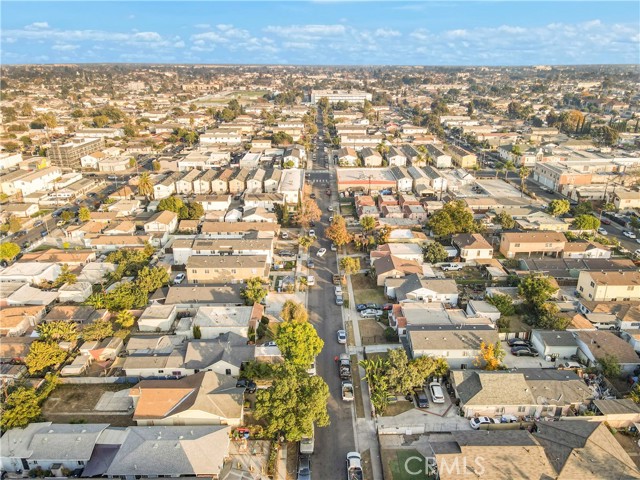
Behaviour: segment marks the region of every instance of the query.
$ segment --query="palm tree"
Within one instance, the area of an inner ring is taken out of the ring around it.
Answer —
[[[531,169],[523,165],[524,166],[521,166],[519,170],[519,174],[521,181],[521,193],[524,194],[525,190],[525,181],[531,172]]]
[[[153,198],[153,185],[151,181],[150,176],[148,172],[144,172],[140,177],[138,185],[138,193],[148,198]]]
[[[505,172],[505,180],[507,179],[508,173],[508,172],[513,171],[515,171],[515,167],[514,163],[510,160],[507,160],[504,164],[503,168]]]

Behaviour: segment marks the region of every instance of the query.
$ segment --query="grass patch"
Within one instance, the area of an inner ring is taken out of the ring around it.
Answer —
[[[360,273],[351,275],[351,284],[354,292],[354,296],[356,304],[365,303],[377,303],[381,305],[385,303],[386,301],[384,294],[381,288],[376,285],[375,277],[371,276],[367,276],[363,273]]]
[[[371,462],[371,453],[369,448],[361,453],[361,460],[363,472],[363,478],[368,479],[373,478],[373,474]]]
[[[387,459],[389,463],[389,468],[391,472],[391,476],[392,480],[422,480],[435,478],[434,476],[426,475],[424,471],[424,468],[426,464],[425,457],[415,449],[398,450],[390,451],[389,450]],[[420,469],[420,473],[412,474],[406,471],[405,466],[405,462],[412,457],[417,457],[423,460],[419,461],[417,460],[412,460],[412,463],[421,468],[415,468],[416,471]]]
[[[365,413],[362,392],[361,380],[359,372],[358,360],[357,355],[350,355],[351,362],[352,380],[354,387],[355,406],[357,418],[365,418]]]
[[[384,417],[392,417],[411,410],[415,407],[414,403],[404,400],[400,400],[389,404],[386,408],[384,412]]]

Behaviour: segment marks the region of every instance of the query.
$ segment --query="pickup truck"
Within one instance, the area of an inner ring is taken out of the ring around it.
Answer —
[[[342,400],[345,401],[353,401],[354,399],[354,391],[353,384],[348,381],[344,381],[343,380],[341,390],[342,388]]]
[[[347,353],[343,353],[339,355],[338,368],[338,372],[341,380],[351,380],[351,364],[349,355]]]
[[[347,476],[347,480],[363,480],[363,472],[361,464],[361,455],[357,452],[348,452],[346,460]]]

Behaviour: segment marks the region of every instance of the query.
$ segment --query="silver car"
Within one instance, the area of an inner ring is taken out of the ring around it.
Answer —
[[[297,480],[311,480],[311,466],[310,457],[307,455],[301,455],[299,458],[297,474]]]

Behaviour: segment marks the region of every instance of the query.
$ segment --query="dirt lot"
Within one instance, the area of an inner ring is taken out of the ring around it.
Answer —
[[[384,343],[388,343],[384,336],[384,327],[377,322],[373,319],[359,319],[359,326],[362,343],[364,345],[372,345]]]
[[[354,293],[354,298],[356,303],[377,303],[381,305],[387,302],[383,292],[383,288],[376,285],[374,277],[369,276],[365,276],[365,274],[356,274],[351,276],[351,282]]]
[[[59,385],[52,393],[43,405],[43,416],[49,421],[60,423],[80,422],[85,423],[109,423],[115,426],[128,426],[136,424],[132,421],[132,414],[123,415],[94,411],[95,406],[104,392],[117,391],[130,388],[130,385],[122,384],[114,385]]]

